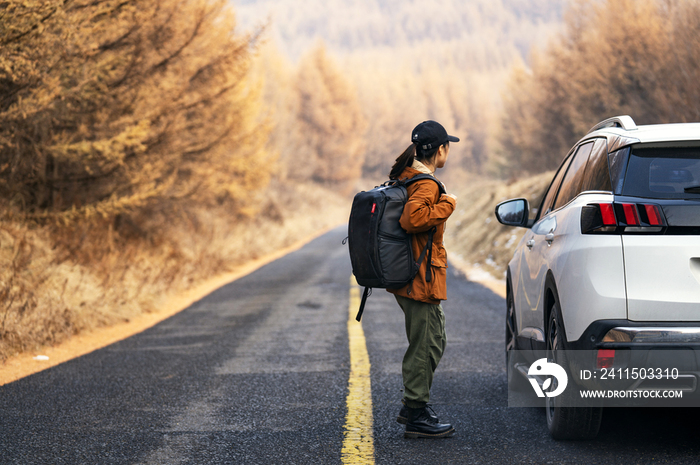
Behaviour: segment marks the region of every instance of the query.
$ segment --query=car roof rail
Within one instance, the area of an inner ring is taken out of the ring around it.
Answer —
[[[637,126],[633,119],[629,115],[617,116],[609,118],[597,124],[587,132],[590,133],[600,129],[611,127],[616,127],[621,128],[625,130],[636,130]]]

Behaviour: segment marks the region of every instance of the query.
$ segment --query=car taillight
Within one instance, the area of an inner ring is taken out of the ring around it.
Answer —
[[[635,204],[622,203],[621,205],[624,213],[624,217],[626,225],[631,226],[639,226],[640,224],[636,206]]]
[[[581,229],[583,234],[598,233],[611,233],[616,231],[618,226],[615,209],[613,203],[597,203],[587,205],[582,207],[581,216]]]
[[[645,203],[644,208],[648,219],[648,223],[653,226],[663,226],[664,222],[662,221],[663,217],[663,213],[661,211],[660,207],[656,205],[646,204]]]
[[[607,368],[612,368],[613,366],[615,351],[614,349],[599,349],[597,353],[596,361],[596,365],[598,369]]]
[[[582,207],[581,218],[581,229],[583,234],[598,233],[620,233],[624,232],[643,233],[660,233],[666,225],[665,217],[661,208],[654,204],[630,203],[594,203]]]
[[[617,226],[617,221],[615,215],[614,209],[612,204],[597,204],[601,212],[602,222],[604,226]]]

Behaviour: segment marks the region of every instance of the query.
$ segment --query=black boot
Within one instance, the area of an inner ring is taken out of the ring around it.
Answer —
[[[406,405],[405,400],[406,399],[402,399],[403,406],[401,408],[396,420],[399,423],[404,425],[408,423],[409,409]],[[436,423],[438,420],[437,416],[434,413],[431,408],[428,408],[428,414],[435,418]],[[430,407],[430,403],[425,406]]]
[[[407,424],[408,420],[409,410],[407,406],[405,404],[405,400],[402,399],[402,404],[403,404],[397,417],[396,421],[401,424]]]
[[[452,436],[455,431],[451,424],[441,424],[437,417],[429,406],[416,409],[408,408],[408,420],[404,435],[405,438],[443,438]]]

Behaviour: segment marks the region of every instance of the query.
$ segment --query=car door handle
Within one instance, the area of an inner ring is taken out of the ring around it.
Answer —
[[[532,239],[528,241],[527,240],[526,246],[531,250],[534,245],[536,240]]]
[[[550,246],[555,237],[553,233],[552,234],[551,232],[546,235],[545,236],[545,240]]]

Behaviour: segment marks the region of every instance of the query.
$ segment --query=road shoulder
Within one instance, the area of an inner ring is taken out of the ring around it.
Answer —
[[[62,343],[55,346],[44,347],[35,351],[30,351],[8,358],[0,367],[0,386],[10,383],[89,353],[137,334],[180,312],[222,286],[241,278],[274,261],[300,248],[338,226],[337,225],[318,232],[290,246],[238,267],[233,271],[210,279],[184,292],[170,297],[159,311],[140,315],[122,323],[77,335]]]

